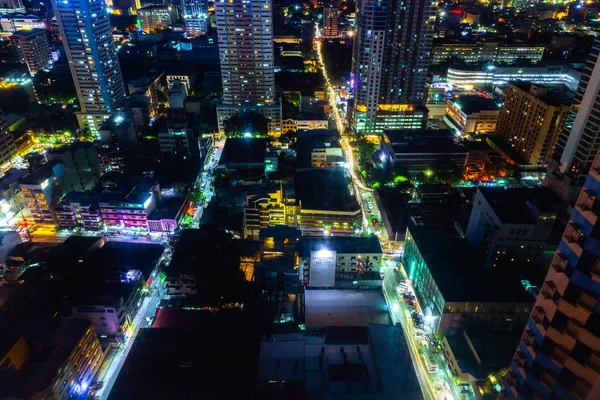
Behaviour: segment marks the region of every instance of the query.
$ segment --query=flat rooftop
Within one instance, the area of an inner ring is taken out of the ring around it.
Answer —
[[[463,112],[468,115],[476,113],[483,111],[499,111],[500,109],[497,103],[490,99],[479,96],[464,95],[466,96],[461,96],[457,99],[451,100],[452,103]]]
[[[367,326],[372,323],[383,324],[387,324],[391,323],[388,308],[385,300],[381,291],[377,290],[349,291],[351,290],[306,290],[305,294],[306,324],[307,328],[324,328],[330,326]]]
[[[182,197],[171,197],[159,205],[155,211],[151,212],[147,219],[151,220],[170,219],[175,219],[186,201],[186,198]]]
[[[547,188],[513,188],[509,189],[501,188],[479,188],[479,190],[502,222],[509,224],[519,223],[524,224],[534,224],[538,218],[538,213],[546,213],[557,214],[561,206],[561,201],[556,194]]]
[[[411,226],[408,229],[445,301],[450,302],[476,301],[485,302],[512,302],[533,303],[534,299],[525,289],[517,277],[504,271],[485,269],[480,265],[473,264],[470,259],[470,255],[465,239],[457,236],[453,230],[443,228]]]
[[[297,170],[294,177],[296,202],[301,205],[302,210],[311,210],[344,211],[349,212],[361,210],[356,200],[350,193],[344,170],[339,169],[310,168]]]
[[[454,153],[467,154],[467,150],[462,145],[455,142],[455,135],[448,130],[443,130],[416,129],[414,130],[384,130],[384,139],[392,148],[395,154],[432,153]]]
[[[266,144],[266,139],[258,138],[227,138],[219,163],[222,165],[234,163],[252,163],[256,164],[265,162]]]
[[[358,237],[327,236],[325,237],[302,237],[299,242],[298,253],[299,257],[310,257],[312,251],[327,250],[334,251],[338,253],[371,254],[382,254],[382,249],[379,240],[376,236]]]

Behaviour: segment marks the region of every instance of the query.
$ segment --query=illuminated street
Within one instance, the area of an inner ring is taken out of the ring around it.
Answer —
[[[97,382],[103,382],[102,386],[96,393],[97,398],[103,400],[107,399],[112,388],[137,336],[139,329],[148,327],[148,321],[152,321],[156,313],[159,304],[162,297],[159,279],[155,278],[149,291],[149,295],[145,297],[133,321],[133,330],[130,337],[128,337],[124,345],[118,349],[116,354],[112,359],[103,376],[97,376]]]
[[[398,273],[393,268],[399,264],[399,258],[387,258],[384,269],[384,277],[383,291],[393,322],[401,325],[408,345],[418,380],[425,398],[430,399],[444,399],[448,400],[464,398],[455,385],[454,380],[440,351],[431,351],[431,340],[416,335],[409,308],[402,300],[402,296],[398,293],[397,289],[401,279],[405,279],[406,275],[401,267]],[[334,119],[338,130],[342,135],[341,143],[352,180],[361,205],[364,217],[364,226],[367,231],[376,234],[380,240],[383,249],[389,249],[387,233],[378,203],[373,190],[365,185],[356,173],[361,168],[354,158],[354,152],[350,144],[350,136],[344,135],[347,126],[346,120],[338,106],[339,95],[334,89],[327,72],[322,52],[322,40],[318,26],[315,43],[319,62],[328,92],[328,96]],[[420,347],[425,347],[426,357],[437,365],[437,372],[430,374],[425,359],[419,352]]]
[[[406,274],[401,264],[396,272],[395,267],[399,262],[399,258],[390,258],[386,257],[384,271],[383,292],[389,307],[393,322],[401,325],[408,345],[418,378],[424,394],[425,398],[456,399],[464,399],[468,398],[461,394],[455,384],[454,379],[440,350],[432,351],[431,341],[430,337],[424,338],[416,332],[411,316],[411,310],[404,301],[398,290],[400,282],[406,280]],[[437,367],[437,372],[433,373],[429,372],[426,364],[425,357],[429,358]],[[422,313],[417,300],[416,311]],[[419,353],[421,347],[426,348],[421,351],[425,354]]]
[[[362,180],[355,172],[360,168],[354,157],[354,151],[350,144],[351,137],[345,134],[347,126],[345,118],[338,106],[339,93],[335,91],[327,72],[322,52],[322,45],[319,27],[317,25],[314,45],[315,44],[321,71],[322,71],[328,92],[328,96],[334,120],[338,130],[342,136],[341,141],[341,145],[344,152],[348,170],[352,179],[357,197],[363,212],[363,229],[368,232],[378,235],[382,241],[382,245],[386,248],[387,236],[387,231],[383,225],[375,196],[373,194],[373,189],[365,185]]]

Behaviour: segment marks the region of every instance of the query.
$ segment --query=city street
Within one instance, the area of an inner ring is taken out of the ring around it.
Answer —
[[[134,328],[130,336],[110,361],[110,365],[106,369],[103,375],[97,377],[96,382],[103,382],[102,388],[98,390],[95,398],[102,400],[106,400],[117,378],[120,371],[138,333],[140,328],[144,328],[148,326],[148,320],[152,321],[155,315],[162,296],[161,297],[159,279],[155,278],[149,291],[149,295],[145,297],[133,321]]]
[[[215,144],[212,152],[208,155],[203,167],[198,175],[195,185],[200,185],[200,190],[204,193],[205,199],[196,204],[196,214],[194,215],[194,219],[192,223],[192,228],[198,228],[204,209],[204,205],[207,205],[211,201],[214,194],[214,180],[215,178],[214,173],[217,167],[224,147],[225,141],[220,141]]]
[[[354,189],[363,212],[363,228],[366,232],[375,234],[380,237],[383,246],[387,247],[388,232],[382,224],[380,213],[372,189],[366,186],[356,172],[359,170],[359,166],[354,157],[354,151],[350,144],[351,138],[344,134],[346,131],[346,117],[338,105],[342,103],[338,91],[337,93],[331,82],[327,72],[322,52],[322,46],[320,29],[316,25],[315,48],[317,52],[319,64],[325,81],[328,92],[328,96],[333,116],[336,126],[342,137],[340,143],[344,152],[347,168],[353,183]]]
[[[399,293],[398,288],[401,281],[405,281],[407,276],[401,264],[396,272],[395,268],[399,262],[399,257],[384,257],[384,274],[383,291],[394,323],[401,325],[407,342],[415,370],[425,398],[446,399],[466,399],[457,387],[441,351],[436,349],[429,332],[424,336],[416,329],[411,317],[411,312],[413,312],[403,300],[403,296]],[[437,371],[433,373],[428,370],[427,360],[432,364],[437,366]],[[417,312],[422,315],[418,301],[415,300]],[[425,330],[429,330],[426,325]]]

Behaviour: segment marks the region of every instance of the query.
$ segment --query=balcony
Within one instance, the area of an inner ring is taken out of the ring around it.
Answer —
[[[577,301],[577,306],[585,309],[589,311],[592,311],[596,303],[596,298],[593,296],[582,291]]]
[[[514,357],[513,356],[513,361],[523,379],[527,379],[527,374],[524,368],[526,361],[525,356],[522,351],[517,350],[519,351],[516,351]]]
[[[597,154],[596,156],[593,163],[589,173],[592,176],[597,180],[600,181],[600,158]]]
[[[589,394],[591,389],[591,385],[586,381],[584,379],[580,378],[573,383],[570,389],[570,392],[576,396],[578,398],[583,399],[587,398],[588,394]]]
[[[563,238],[567,244],[576,255],[580,257],[583,252],[583,248],[585,240],[585,236],[580,228],[574,223],[570,222],[567,226]]]
[[[596,373],[600,373],[600,354],[599,352],[595,352],[590,355],[587,360],[585,364],[587,366],[594,370]]]
[[[568,320],[563,329],[563,333],[570,336],[575,339],[577,339],[582,329],[582,326],[578,322],[573,320]]]
[[[556,381],[551,375],[544,371],[542,373],[540,377],[540,381],[544,386],[550,390],[552,390],[553,385],[557,382]]]
[[[543,324],[545,313],[544,309],[540,306],[535,306],[533,310],[532,311],[531,318],[540,332],[540,334],[544,336],[546,333],[546,329]]]
[[[556,287],[552,281],[546,281],[542,287],[541,291],[540,293],[543,298],[547,300],[553,300],[556,293]]]
[[[562,346],[558,346],[553,349],[551,356],[551,359],[556,362],[559,366],[563,366],[567,358],[568,354],[568,350],[564,349]]]
[[[535,337],[533,333],[528,329],[525,329],[525,330],[522,337],[522,341],[526,348],[532,358],[536,358],[536,352],[534,348],[533,348],[535,341]]]

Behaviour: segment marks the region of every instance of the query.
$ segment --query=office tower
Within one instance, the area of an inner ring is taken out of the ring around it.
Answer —
[[[339,12],[337,8],[334,4],[329,4],[324,7],[323,12],[323,38],[337,38],[339,34],[338,29],[338,20]]]
[[[167,29],[172,23],[174,19],[173,11],[171,6],[163,5],[165,6],[150,6],[137,10],[138,25],[141,30],[147,33],[152,33],[159,30]]]
[[[231,0],[215,2],[215,8],[223,89],[223,97],[221,103],[217,107],[217,114],[220,133],[224,133],[224,121],[235,115],[241,115],[248,111],[254,111],[269,119],[269,135],[279,136],[281,131],[281,104],[276,102],[273,45],[273,36],[271,0]]]
[[[555,159],[548,162],[548,171],[544,184],[551,188],[570,204],[574,201],[586,175],[593,162],[596,153],[600,148],[600,65],[597,61],[600,50],[600,38],[597,38],[592,48],[584,71],[581,77],[571,109],[566,119],[564,128],[556,144]]]
[[[26,65],[31,76],[34,76],[38,71],[46,68],[52,63],[51,52],[46,31],[38,29],[34,29],[30,30],[19,30],[9,37],[17,51],[21,63],[26,64]]]
[[[26,12],[26,8],[25,8],[23,3],[22,0],[0,0],[0,14],[22,13]]]
[[[14,137],[12,133],[9,129],[1,109],[0,112],[0,169],[3,171],[8,170],[12,164],[12,160],[17,156],[17,150]]]
[[[427,111],[424,107],[426,75],[431,53],[433,31],[435,19],[432,6],[437,3],[432,0],[408,0],[404,2],[386,0],[378,2],[360,2],[357,25],[358,29],[354,45],[353,65],[354,103],[353,117],[354,127],[357,132],[380,133],[383,129],[424,127]]]
[[[102,123],[106,119],[123,104],[126,95],[107,11],[105,0],[53,0],[52,4],[76,89],[81,109],[77,116],[80,128],[96,133]]]
[[[503,384],[500,398],[525,399],[594,399],[600,397],[600,304],[600,243],[597,238],[597,232],[600,225],[599,199],[600,193],[600,156],[597,152],[582,190],[539,294]]]
[[[183,18],[186,28],[187,35],[193,37],[205,34],[207,30],[208,18],[208,4],[207,0],[182,0],[182,8]]]
[[[569,110],[570,101],[559,92],[555,92],[545,87],[522,81],[516,81],[510,83],[505,91],[502,108],[499,115],[496,130],[496,134],[504,139],[528,165],[545,165],[551,155],[557,139]]]

